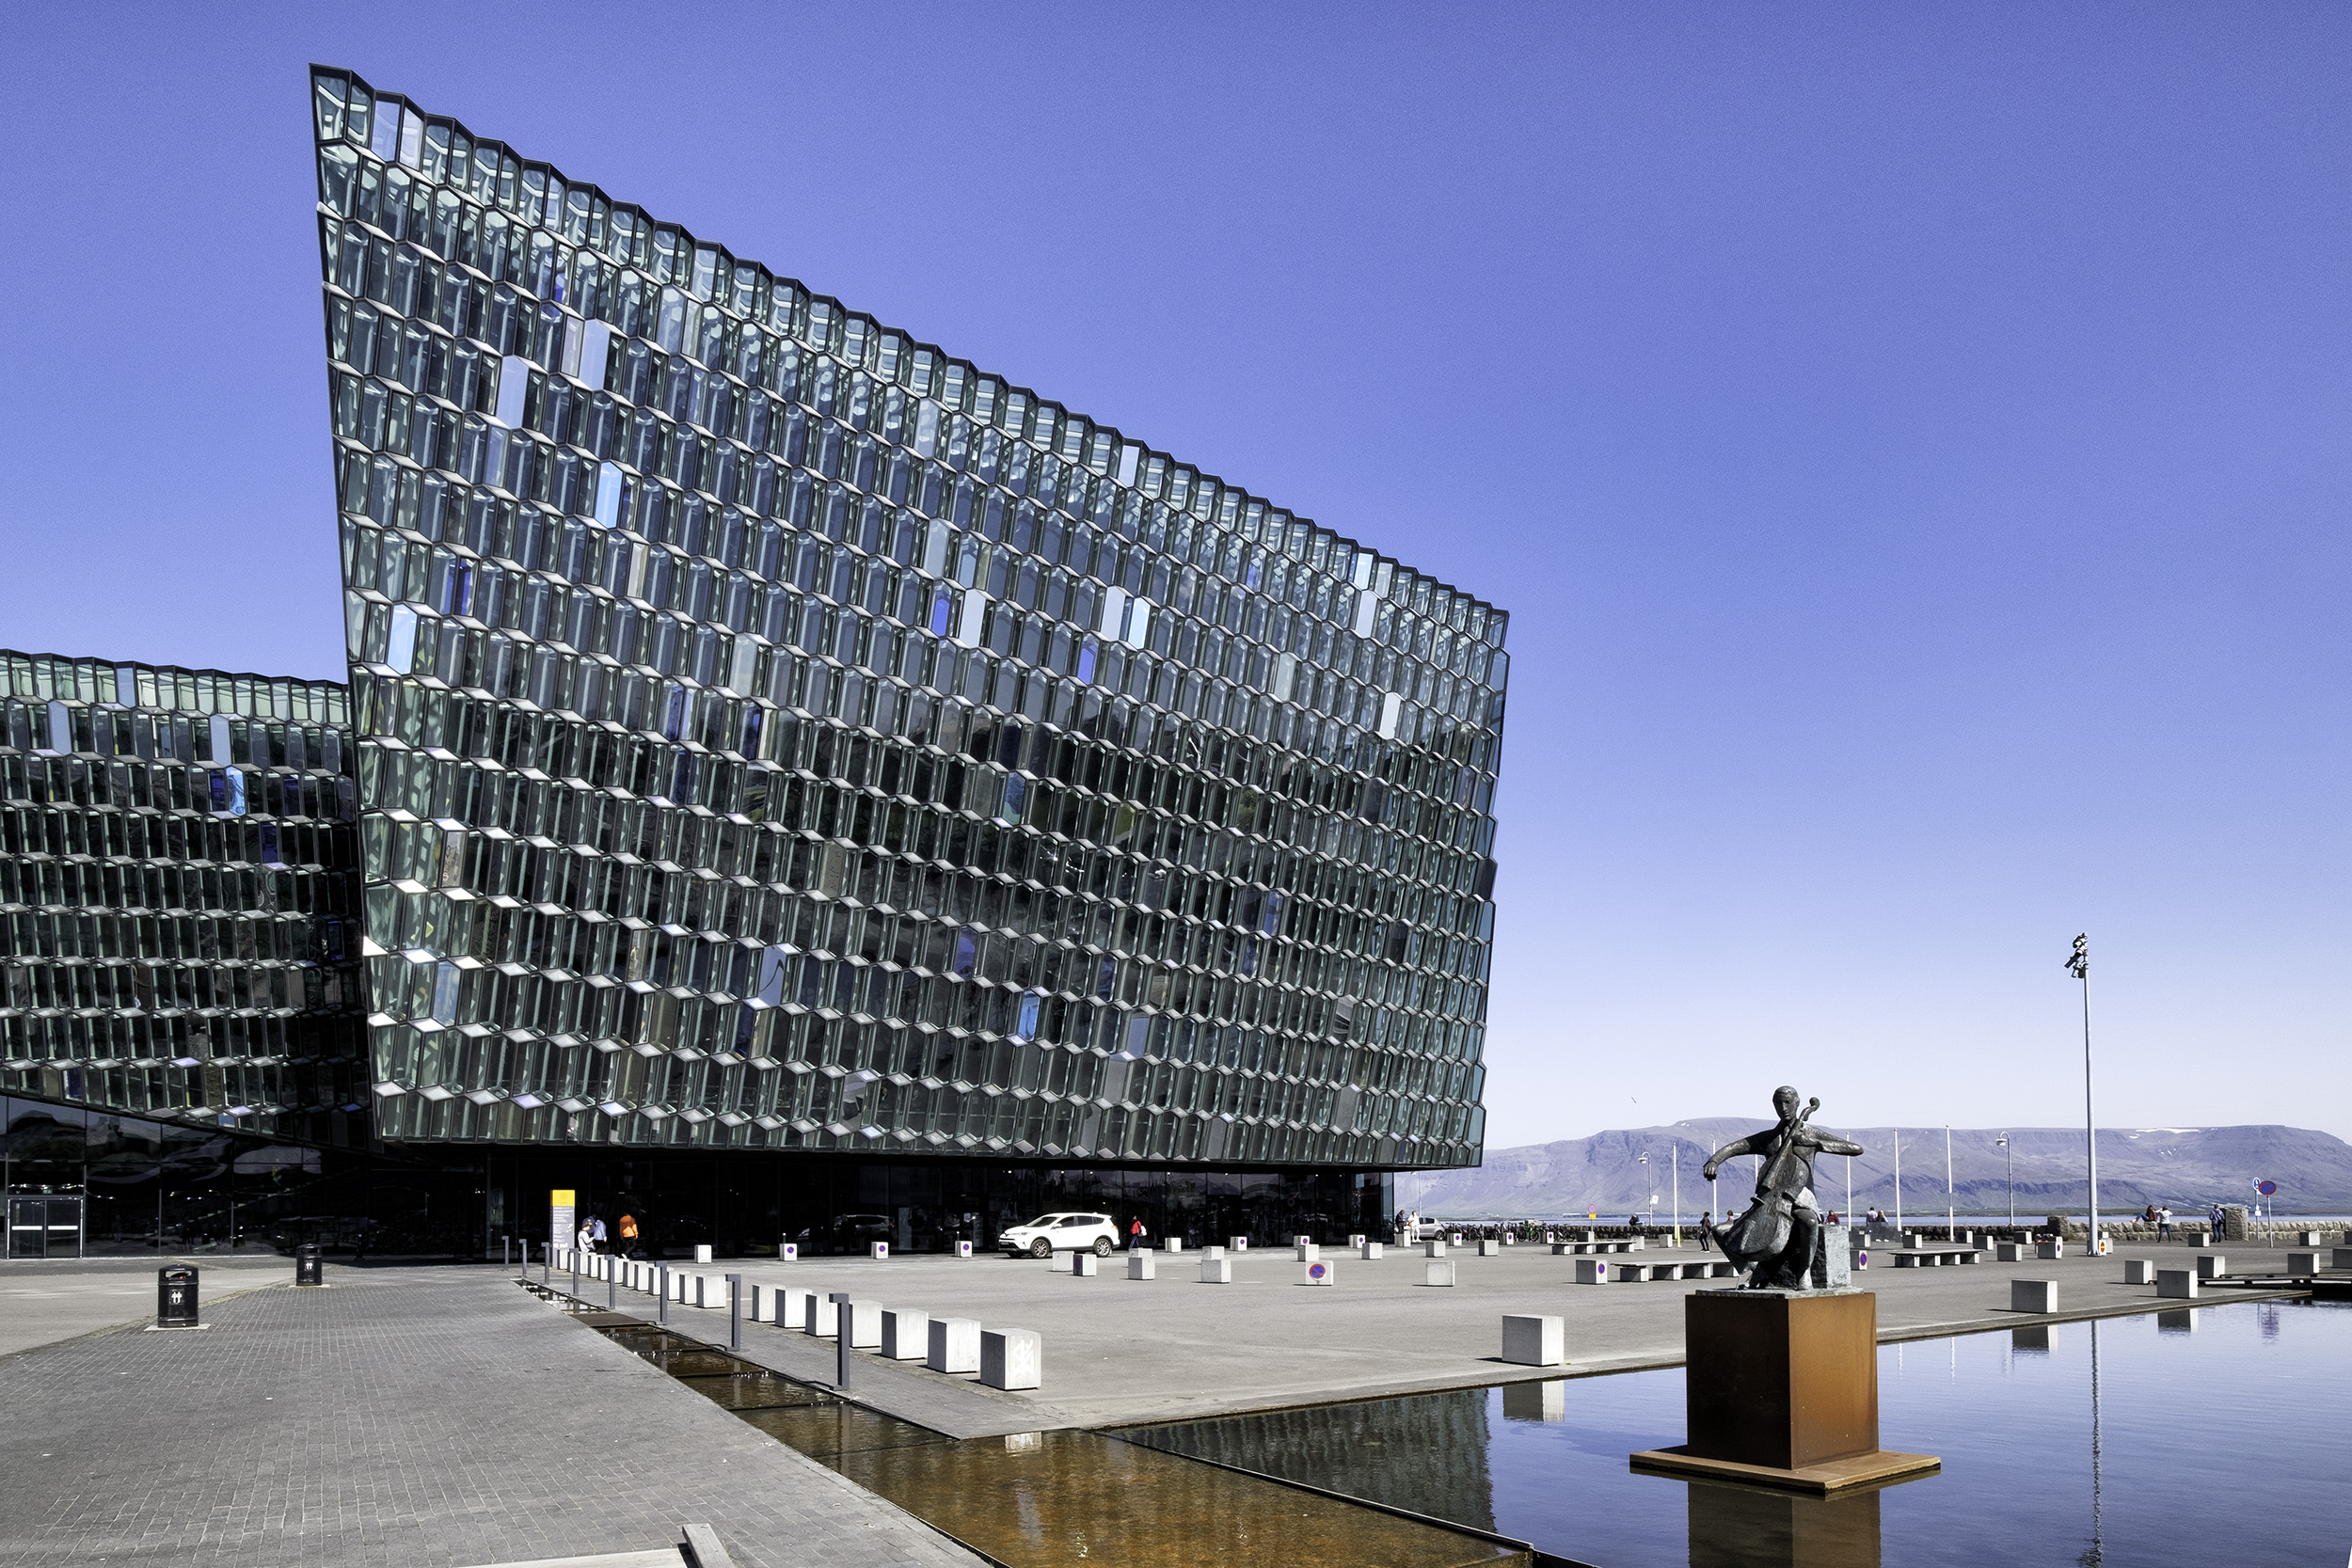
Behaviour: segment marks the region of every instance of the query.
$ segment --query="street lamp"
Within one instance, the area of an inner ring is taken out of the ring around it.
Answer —
[[[2088,993],[2088,934],[2077,934],[2065,966],[2069,974],[2081,982],[2085,1048],[2086,1109],[2089,1192],[2088,1214],[2089,1252],[2094,1257],[2100,1254],[2100,1224],[2096,1175],[2096,1139],[2092,1092],[2092,1061]]]
[[[1649,1163],[1648,1157],[1645,1151],[1637,1156],[1637,1163],[1644,1167],[1643,1177],[1645,1192],[1647,1189],[1646,1166]],[[1654,1194],[1650,1194],[1648,1208],[1654,1214]]]
[[[2013,1230],[2016,1225],[2014,1202],[2013,1156],[2010,1148],[2010,1140],[2005,1130],[1996,1140],[1996,1144],[2005,1150],[2005,1168],[2009,1192],[2010,1225]]]

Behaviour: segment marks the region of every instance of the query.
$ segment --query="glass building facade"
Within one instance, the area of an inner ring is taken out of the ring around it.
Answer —
[[[1394,1172],[1478,1160],[1506,617],[1486,604],[338,71],[310,80],[349,685],[6,653],[0,781],[0,1156],[27,1248],[63,1234],[163,1247],[313,1235],[441,1255],[543,1233],[548,1188],[636,1216],[649,1245],[944,1244],[1057,1206],[1112,1206],[1194,1237],[1379,1228]]]
[[[336,1145],[366,1139],[367,1076],[361,1031],[359,815],[342,685],[0,651],[0,1089],[103,1105],[157,1118]]]
[[[1493,881],[1491,803],[1502,714],[1502,612],[347,75],[313,76],[326,326],[364,846],[373,1092],[387,1138],[1276,1165],[1451,1166],[1476,1159]]]

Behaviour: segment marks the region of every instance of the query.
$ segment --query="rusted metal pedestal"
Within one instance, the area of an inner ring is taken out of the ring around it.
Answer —
[[[1820,1494],[1926,1473],[1941,1467],[1934,1456],[1888,1451],[1879,1448],[1874,1293],[1852,1290],[1807,1291],[1729,1290],[1694,1292],[1686,1299],[1688,1443],[1678,1448],[1648,1450],[1631,1456],[1634,1466]]]

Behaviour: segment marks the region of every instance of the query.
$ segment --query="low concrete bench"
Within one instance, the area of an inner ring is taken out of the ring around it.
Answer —
[[[929,1349],[929,1315],[923,1308],[883,1308],[882,1315],[882,1338],[880,1353],[883,1358],[901,1361],[925,1359]]]
[[[1039,1335],[1027,1330],[981,1330],[979,1337],[978,1372],[981,1384],[1003,1390],[1034,1389],[1041,1385],[1041,1341]]]
[[[1942,1247],[1931,1245],[1896,1252],[1892,1255],[1894,1265],[1899,1268],[1964,1265],[1975,1265],[1980,1257],[1979,1250],[1973,1247]]]
[[[953,1374],[976,1373],[980,1370],[980,1324],[977,1320],[930,1318],[928,1322],[928,1347],[925,1364],[930,1370]]]
[[[1502,1325],[1502,1359],[1515,1364],[1546,1367],[1565,1365],[1565,1318],[1561,1316],[1533,1315],[1504,1315]]]
[[[1598,1255],[1622,1254],[1637,1250],[1645,1250],[1644,1242],[1638,1239],[1629,1241],[1602,1242],[1556,1243],[1552,1246],[1553,1255]]]

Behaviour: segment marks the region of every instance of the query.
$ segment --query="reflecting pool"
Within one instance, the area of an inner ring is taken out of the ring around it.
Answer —
[[[1941,1474],[1828,1501],[1630,1472],[1629,1453],[1683,1440],[1684,1393],[1680,1370],[1550,1381],[1122,1431],[1128,1440],[1294,1480],[1530,1542],[1544,1552],[1603,1568],[2038,1564],[2344,1564],[2352,1538],[2342,1488],[2352,1472],[2352,1303],[2242,1302],[1880,1347],[1881,1432],[1884,1447],[1942,1456]]]
[[[587,1315],[600,1331],[748,1422],[1009,1568],[1084,1562],[1114,1568],[1191,1568],[1205,1561],[1238,1568],[1262,1563],[1295,1568],[1472,1568],[1528,1560],[1526,1553],[1438,1525],[1404,1518],[1089,1432],[1066,1431],[961,1441],[834,1397],[825,1389],[785,1378],[701,1342],[622,1318]]]

